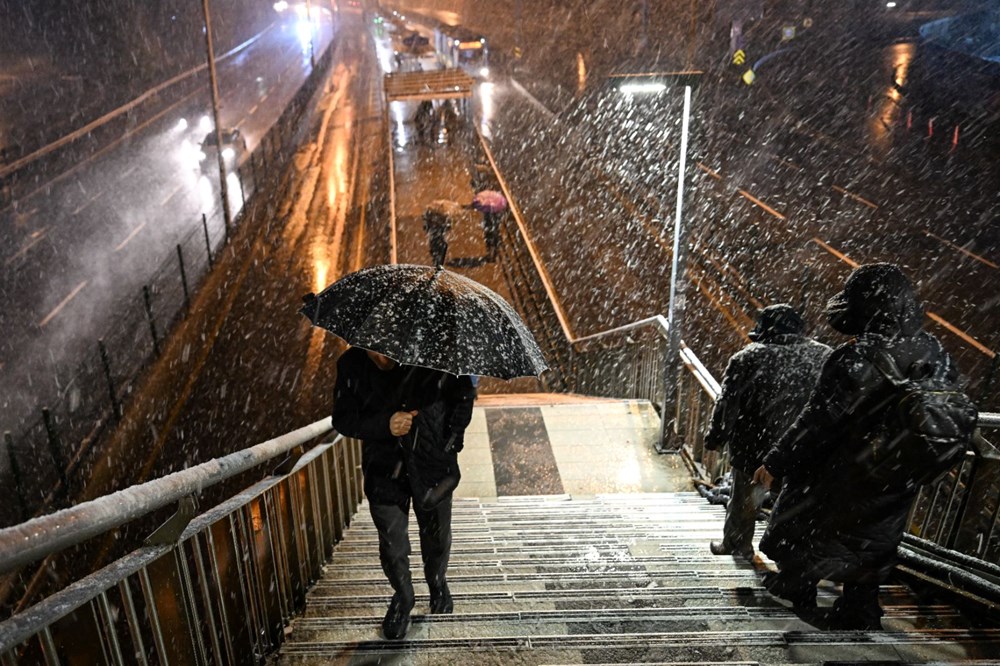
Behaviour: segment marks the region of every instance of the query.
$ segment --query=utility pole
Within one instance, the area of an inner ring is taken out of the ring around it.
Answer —
[[[228,238],[232,221],[231,213],[228,198],[228,191],[226,175],[225,159],[223,155],[223,145],[219,111],[219,98],[209,5],[209,0],[202,0],[206,41],[206,49],[208,62],[214,125],[217,147],[216,151],[220,177],[220,194],[222,201],[226,238]]]

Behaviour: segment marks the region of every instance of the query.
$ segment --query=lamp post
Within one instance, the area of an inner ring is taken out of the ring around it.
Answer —
[[[228,238],[232,220],[228,197],[228,190],[226,176],[225,160],[223,153],[222,131],[219,114],[219,97],[212,35],[211,18],[209,7],[209,0],[202,0],[202,4],[205,27],[207,57],[209,68],[209,72],[214,128],[217,148],[216,152],[220,177],[220,194],[222,203],[226,236]]]
[[[623,94],[662,94],[674,90],[681,90],[683,94],[683,109],[679,153],[677,185],[673,235],[669,300],[667,317],[668,327],[667,359],[660,434],[655,449],[661,453],[678,449],[681,444],[676,431],[678,408],[678,388],[682,366],[680,355],[686,300],[686,290],[687,282],[684,278],[688,253],[688,225],[684,224],[684,200],[691,121],[692,97],[703,76],[701,71],[684,71],[618,75],[609,77]]]

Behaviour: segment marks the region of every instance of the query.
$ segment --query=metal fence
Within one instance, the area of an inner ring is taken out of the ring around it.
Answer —
[[[193,663],[259,664],[282,643],[289,619],[304,608],[306,590],[314,583],[361,502],[360,442],[340,436],[307,450],[286,473],[270,475],[166,535],[158,530],[144,546],[0,624],[0,664],[122,664]],[[248,449],[75,507],[59,520],[48,515],[0,532],[0,571],[5,571],[93,537],[177,500],[289,453],[332,431],[329,418]]]
[[[218,254],[236,228],[269,215],[267,202],[290,185],[284,173],[307,128],[301,123],[304,112],[329,70],[333,49],[331,43],[280,117],[235,172],[238,189],[230,197],[239,197],[232,229],[227,227],[220,212],[191,221],[190,229],[154,270],[134,297],[115,306],[111,319],[113,323],[100,338],[92,341],[74,366],[61,369],[58,393],[19,434],[4,433],[3,458],[0,464],[0,484],[13,489],[17,500],[0,508],[0,524],[12,524],[64,504],[66,498],[73,490],[72,478],[78,464],[108,426],[118,419],[145,368],[156,358],[168,333],[186,315],[191,299],[211,269]]]

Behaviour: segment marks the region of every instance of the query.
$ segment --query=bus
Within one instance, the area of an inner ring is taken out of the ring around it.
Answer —
[[[461,26],[439,25],[434,32],[434,45],[438,55],[445,67],[461,68],[476,78],[485,79],[489,77],[489,51],[486,37]]]

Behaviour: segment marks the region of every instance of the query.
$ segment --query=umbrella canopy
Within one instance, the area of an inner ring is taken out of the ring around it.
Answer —
[[[488,288],[465,277],[440,268],[414,265],[386,265],[368,268],[345,276],[319,294],[308,294],[301,312],[315,325],[327,329],[353,345],[381,353],[403,364],[432,368],[458,375],[483,375],[506,379],[522,376],[537,376],[548,367],[530,331],[513,308],[500,296]]]
[[[484,190],[477,193],[474,197],[472,203],[472,207],[481,212],[488,213],[498,213],[504,211],[507,207],[507,201],[502,193],[494,190]]]

